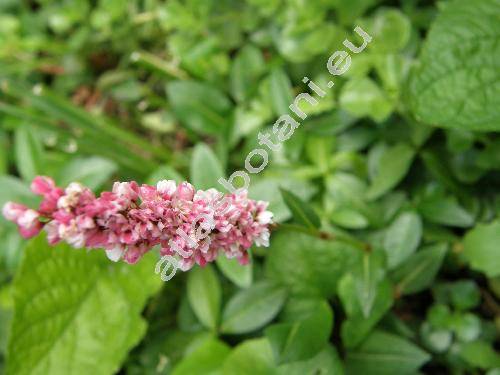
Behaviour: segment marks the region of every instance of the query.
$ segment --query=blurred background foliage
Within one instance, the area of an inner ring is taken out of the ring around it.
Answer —
[[[251,197],[269,201],[281,228],[272,235],[270,249],[254,249],[252,265],[244,267],[223,259],[162,284],[154,272],[155,254],[135,266],[109,264],[99,252],[74,251],[63,246],[48,248],[40,238],[24,244],[13,227],[0,218],[0,370],[12,374],[288,374],[479,374],[500,375],[499,335],[500,325],[500,41],[500,4],[499,0],[455,1],[397,0],[165,0],[31,1],[1,0],[0,9],[0,203],[11,200],[34,204],[28,184],[36,174],[53,176],[60,185],[77,180],[97,190],[109,189],[115,179],[154,183],[160,179],[190,180],[198,188],[217,187],[216,179],[243,167],[246,154],[257,146],[257,133],[270,128],[299,92],[307,91],[302,79],[305,75],[324,88],[330,79],[325,63],[359,24],[374,38],[365,51],[352,57],[352,65],[317,106],[304,107],[309,116],[279,151],[273,153],[268,168],[251,178]]]

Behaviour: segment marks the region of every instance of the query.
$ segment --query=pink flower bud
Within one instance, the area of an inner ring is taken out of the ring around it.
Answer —
[[[55,184],[54,182],[51,178],[43,176],[38,176],[36,177],[35,177],[31,184],[31,189],[35,194],[40,195],[44,195],[48,194],[55,188]]]
[[[194,189],[192,185],[190,183],[186,182],[182,182],[177,188],[175,195],[176,198],[182,200],[190,201],[193,199],[194,193]]]

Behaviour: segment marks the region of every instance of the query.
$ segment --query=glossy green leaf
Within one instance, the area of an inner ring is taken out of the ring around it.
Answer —
[[[208,265],[202,268],[197,266],[189,272],[187,283],[187,293],[190,304],[199,321],[206,327],[215,330],[219,322],[220,315],[221,295],[221,289],[220,282],[212,266]]]
[[[317,229],[320,225],[320,220],[312,207],[311,207],[297,196],[291,192],[285,189],[281,188],[281,194],[285,203],[292,213],[293,216],[296,221],[305,226],[312,229]]]
[[[14,151],[15,155],[17,169],[25,181],[31,182],[35,176],[41,173],[41,169],[44,161],[43,159],[44,155],[42,151],[42,146],[37,135],[35,134],[33,129],[28,128],[26,125],[17,129],[15,133],[15,147]]]
[[[327,302],[322,300],[293,300],[289,303],[292,304],[291,309],[299,310],[299,314],[295,313],[293,317],[288,317],[284,322],[273,325],[266,329],[265,333],[271,345],[276,363],[280,364],[290,362],[301,361],[309,359],[322,350],[326,345],[330,336],[333,324],[333,314],[331,309]],[[285,308],[285,316],[288,314]]]
[[[358,349],[348,352],[346,364],[346,372],[350,374],[362,374],[367,373],[376,375],[395,374],[413,374],[425,363],[429,360],[429,355],[414,344],[398,336],[380,331],[374,331]]]
[[[273,234],[266,262],[266,273],[268,277],[290,288],[294,294],[320,297],[330,297],[335,293],[337,284],[344,270],[360,256],[359,250],[336,241],[330,241],[324,240],[304,234],[286,231]]]
[[[88,187],[94,190],[100,187],[116,172],[117,168],[116,164],[110,160],[95,156],[84,158],[79,157],[71,160],[62,167],[58,174],[57,182],[62,186],[66,186],[72,182],[79,182]]]
[[[222,365],[230,352],[230,348],[227,344],[215,339],[208,339],[192,352],[189,353],[175,368],[172,372],[172,375],[201,375],[216,374],[218,370]]]
[[[200,132],[204,134],[216,134],[220,132],[224,132],[228,123],[227,117],[230,111],[230,103],[227,97],[217,89],[207,84],[194,81],[174,81],[167,84],[167,93],[174,112],[183,124],[192,130]]]
[[[474,215],[461,206],[454,197],[435,196],[424,199],[418,206],[419,211],[425,219],[438,224],[460,227],[469,227],[474,224]]]
[[[291,93],[291,89],[292,89],[290,80],[283,69],[279,68],[275,68],[271,73],[269,77],[269,93],[272,106],[276,116],[281,116],[281,115],[289,113],[289,107],[293,102],[293,98]]]
[[[263,59],[261,51],[257,48],[251,45],[248,45],[239,51],[233,62],[230,75],[231,93],[236,100],[241,102],[249,98],[256,89],[256,81],[263,72],[265,68],[265,63]]]
[[[393,104],[390,100],[375,82],[369,78],[356,78],[347,82],[343,88],[340,97],[340,104],[345,110],[354,115],[360,117],[368,116],[378,122],[385,120],[393,110]]]
[[[287,294],[285,289],[271,282],[263,281],[253,285],[247,289],[237,292],[228,302],[224,309],[220,328],[222,333],[238,334],[250,332],[255,330],[261,327],[273,319],[280,311],[284,303]]]
[[[247,340],[237,346],[228,356],[223,366],[222,375],[232,375],[236,374],[241,375],[275,375],[275,369],[271,348],[267,340],[263,338]]]
[[[406,175],[411,165],[416,152],[408,145],[404,143],[399,143],[386,149],[379,158],[371,185],[367,193],[367,197],[370,199],[375,199],[381,196],[397,185]]]
[[[396,292],[402,295],[416,293],[428,288],[433,282],[440,268],[447,250],[446,244],[438,244],[424,248],[413,254],[397,267],[393,273],[392,278],[396,285]]]
[[[344,345],[349,348],[356,347],[371,331],[387,311],[389,310],[393,303],[393,289],[391,283],[385,278],[378,283],[374,300],[368,316],[365,316],[362,305],[359,299],[359,292],[354,277],[348,273],[340,281],[338,287],[338,293],[347,316],[347,319],[342,323],[341,334]]]
[[[308,360],[293,362],[281,365],[278,368],[277,375],[315,375],[320,374],[343,375],[344,373],[342,362],[333,346],[329,345],[312,358]]]
[[[253,265],[251,259],[248,264],[244,265],[240,264],[237,259],[230,259],[224,256],[219,256],[216,260],[217,266],[222,273],[230,280],[235,284],[241,288],[248,288],[252,284],[253,278]]]
[[[487,343],[483,341],[480,340],[464,344],[460,348],[460,356],[466,361],[474,367],[478,367],[482,369],[490,369],[500,367],[500,355]]]
[[[371,251],[373,252],[363,254],[359,262],[355,264],[351,273],[352,275],[356,292],[356,297],[361,308],[364,317],[368,318],[374,305],[378,293],[380,281],[381,283],[385,276],[385,258],[383,253],[378,251]]]
[[[400,264],[412,254],[417,248],[420,242],[422,234],[422,221],[418,214],[411,212],[404,212],[397,217],[386,231],[383,246],[387,256],[387,261],[389,269],[393,269]]]
[[[500,243],[500,222],[496,221],[488,224],[480,224],[468,232],[465,237],[464,244],[464,256],[470,264],[473,269],[483,272],[489,277],[494,277],[500,275],[500,260],[498,244]]]
[[[216,156],[210,148],[204,144],[200,143],[194,149],[191,161],[190,171],[191,183],[198,189],[206,190],[210,188],[220,188],[220,184],[216,181],[220,178],[224,178],[225,176],[224,172],[220,163]]]

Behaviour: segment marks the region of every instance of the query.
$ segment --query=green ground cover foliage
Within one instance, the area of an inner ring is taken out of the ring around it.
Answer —
[[[258,132],[269,132],[299,92],[311,92],[302,79],[307,77],[328,92],[317,104],[301,106],[308,116],[278,150],[269,153],[269,165],[260,173],[250,175],[250,197],[269,201],[279,228],[272,232],[270,248],[253,248],[251,264],[245,267],[226,259],[179,274],[164,284],[153,271],[159,254],[153,252],[135,266],[110,263],[102,252],[48,246],[43,236],[27,242],[20,238],[15,227],[0,217],[0,372],[13,375],[32,374],[312,375],[361,374],[500,374],[499,334],[500,330],[500,0],[184,0],[98,0],[94,1],[2,0],[0,6],[0,205],[9,200],[35,204],[28,185],[35,175],[49,175],[62,185],[77,180],[96,190],[109,190],[114,180],[153,183],[161,179],[189,180],[198,188],[218,187],[217,179],[243,168],[248,153],[258,146]],[[332,77],[325,64],[346,38],[359,45],[354,26],[361,26],[373,39],[362,52],[353,55],[349,69],[326,88]]]

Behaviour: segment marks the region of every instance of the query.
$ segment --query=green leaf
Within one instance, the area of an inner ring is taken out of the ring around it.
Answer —
[[[255,339],[247,340],[237,346],[228,356],[224,364],[222,374],[225,375],[232,375],[236,374],[241,375],[275,375],[275,371],[272,354],[271,347],[266,339],[260,338],[262,339]]]
[[[498,21],[500,10],[497,0],[480,0],[472,2],[465,0],[458,0],[446,4],[429,31],[422,50],[419,64],[413,72],[408,89],[410,108],[419,121],[438,126],[474,130],[500,130],[500,72],[497,63],[500,59],[500,25]]]
[[[8,349],[7,374],[57,374],[80,373],[108,374],[117,372],[128,351],[139,342],[146,330],[146,323],[140,315],[147,299],[159,289],[162,281],[153,273],[155,260],[153,256],[147,256],[134,266],[109,262],[102,251],[87,252],[71,249],[68,245],[49,246],[42,235],[28,243],[21,266],[14,282],[14,293],[15,309]]]
[[[235,284],[241,288],[248,288],[252,284],[253,276],[253,266],[251,260],[247,265],[243,265],[238,262],[237,259],[230,259],[224,256],[220,256],[216,258],[216,263],[220,271],[230,280]]]
[[[109,159],[94,156],[85,158],[79,157],[75,158],[66,163],[59,172],[56,179],[59,185],[64,186],[68,185],[71,182],[79,182],[93,190],[102,186],[117,170],[117,165]]]
[[[286,220],[292,216],[290,211],[284,202],[281,194],[280,193],[280,187],[282,187],[292,191],[303,200],[307,200],[313,195],[317,188],[311,183],[287,176],[282,176],[278,177],[267,177],[252,183],[249,189],[249,196],[253,199],[268,201],[270,203],[268,209],[274,214],[273,219],[276,222],[281,222]]]
[[[451,226],[466,228],[474,224],[474,215],[472,214],[460,205],[455,197],[451,196],[447,197],[441,196],[433,196],[423,199],[418,205],[418,209],[424,218],[434,223]]]
[[[386,231],[383,246],[387,256],[388,269],[393,269],[410,256],[417,248],[420,242],[422,234],[422,222],[419,215],[413,212],[405,212],[398,215],[391,225]]]
[[[376,13],[372,20],[368,24],[366,31],[373,39],[369,46],[371,51],[375,51],[377,53],[386,55],[391,52],[396,52],[404,48],[410,39],[411,31],[411,24],[407,16],[398,9],[390,8],[381,8]]]
[[[189,301],[192,308],[197,317],[204,326],[213,330],[215,330],[219,322],[221,299],[221,288],[219,279],[211,265],[208,265],[202,268],[200,267],[193,268],[189,273],[187,283],[187,292]]]
[[[253,331],[263,326],[274,318],[281,309],[285,301],[286,295],[286,290],[274,283],[265,281],[261,281],[244,290],[238,291],[229,301],[224,309],[221,327],[221,333],[239,334]]]
[[[341,334],[344,345],[348,348],[356,347],[370,332],[387,311],[389,310],[393,303],[393,289],[391,283],[385,278],[378,283],[374,301],[373,301],[369,316],[364,316],[363,308],[358,297],[359,293],[353,275],[348,272],[340,281],[338,287],[338,293],[347,316],[347,318],[343,323],[341,329]]]
[[[480,224],[478,225],[467,233],[464,240],[464,256],[470,264],[473,269],[483,272],[489,277],[495,277],[500,275],[500,253],[498,245],[500,242],[500,221],[496,221],[488,224]]]
[[[27,182],[31,182],[35,176],[40,174],[43,163],[44,156],[42,148],[38,138],[35,135],[34,130],[29,128],[26,126],[22,126],[15,131],[15,146],[14,153],[16,161],[16,166],[22,178]]]
[[[305,295],[309,297],[329,297],[335,294],[337,283],[342,273],[349,265],[354,263],[360,257],[360,250],[336,241],[329,241],[299,233],[286,231],[281,231],[273,235],[266,262],[266,273],[268,277],[290,288],[295,295]]]
[[[374,305],[378,292],[379,283],[385,278],[385,259],[384,254],[378,251],[371,251],[373,252],[363,254],[359,262],[355,264],[352,273],[354,283],[356,292],[356,297],[361,308],[364,317],[368,318]]]
[[[343,24],[347,24],[349,25],[353,22],[359,17],[369,8],[378,2],[380,0],[353,0],[355,1],[343,2],[337,2],[333,3],[339,15],[340,22]]]
[[[231,350],[228,345],[216,339],[208,339],[193,351],[188,354],[175,368],[172,372],[172,375],[205,375],[216,374],[218,369],[221,367]]]
[[[385,94],[375,82],[369,78],[364,77],[362,78],[355,78],[348,81],[342,88],[341,94],[339,99],[341,108],[356,116],[362,117],[367,116],[371,117],[374,121],[380,122],[386,119],[393,110],[393,104]]]
[[[225,131],[228,123],[228,117],[231,106],[230,102],[224,94],[214,87],[204,83],[193,81],[174,81],[167,84],[167,93],[174,112],[182,123],[192,130],[204,134],[219,134]]]
[[[451,304],[458,310],[464,311],[472,309],[476,307],[480,304],[481,300],[481,292],[479,288],[476,283],[472,280],[459,280],[447,285]]]
[[[311,207],[297,196],[291,192],[283,188],[280,188],[281,194],[285,203],[292,213],[293,217],[301,224],[311,229],[315,229],[319,228],[321,224],[319,218]]]
[[[358,349],[348,352],[346,362],[346,372],[349,374],[368,374],[378,375],[393,374],[413,374],[425,363],[430,359],[430,356],[412,343],[398,336],[380,331],[374,331]]]
[[[301,361],[284,364],[278,367],[278,375],[328,375],[342,375],[344,374],[342,362],[333,346],[329,345],[328,346],[312,358],[308,360]]]
[[[284,70],[280,68],[275,68],[271,73],[269,77],[269,91],[270,99],[275,115],[278,116],[289,113],[289,107],[293,102],[292,92],[292,88],[290,80]]]
[[[231,67],[230,78],[230,82],[231,92],[234,98],[239,102],[245,101],[250,98],[256,89],[258,79],[265,69],[265,63],[261,51],[252,45],[245,45],[238,53],[235,58]]]
[[[362,229],[368,227],[369,223],[366,217],[362,214],[356,210],[345,207],[346,208],[339,208],[335,210],[331,213],[330,218],[334,224],[349,229]]]
[[[280,364],[288,362],[300,361],[308,359],[314,356],[324,348],[328,342],[331,332],[333,324],[333,313],[328,303],[323,300],[293,300],[289,303],[292,304],[291,310],[299,308],[300,316],[287,317],[286,322],[273,325],[266,329],[265,333],[271,345],[276,363]],[[285,315],[288,313],[285,308]]]
[[[489,369],[497,367],[500,367],[500,355],[487,343],[483,341],[478,340],[473,342],[466,343],[461,345],[460,350],[460,356],[471,365],[483,369]]]
[[[204,190],[211,188],[217,188],[221,185],[216,181],[225,176],[224,172],[220,163],[216,156],[210,148],[204,144],[201,143],[196,145],[194,149],[191,161],[190,171],[191,181],[196,188]]]
[[[419,292],[429,287],[433,282],[440,268],[447,250],[447,244],[437,244],[422,249],[408,258],[400,265],[396,269],[392,275],[392,278],[396,285],[396,293],[403,295],[410,294]]]
[[[379,157],[374,178],[373,178],[372,183],[367,193],[367,197],[370,199],[375,199],[386,193],[397,185],[406,175],[412,163],[415,153],[412,147],[405,143],[399,143],[384,150],[381,156]]]

